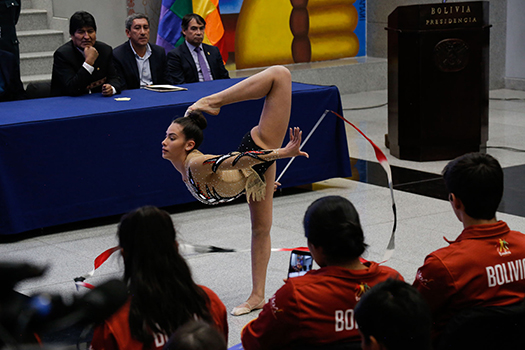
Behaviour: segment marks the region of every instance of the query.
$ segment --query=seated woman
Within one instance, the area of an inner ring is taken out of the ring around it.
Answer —
[[[321,268],[310,271],[303,276],[290,278],[286,282],[267,303],[257,318],[246,325],[242,331],[241,338],[244,349],[277,349],[297,348],[303,345],[321,345],[354,342],[360,342],[359,330],[354,319],[354,309],[361,296],[374,285],[390,278],[403,279],[397,271],[385,266],[381,266],[374,262],[363,262],[360,257],[367,247],[357,212],[351,202],[341,196],[327,196],[314,201],[308,208],[305,214],[303,223],[308,246],[313,258]]]
[[[129,213],[122,218],[117,233],[124,262],[124,279],[129,285],[130,297],[127,303],[111,317],[95,329],[91,345],[91,349],[119,349],[123,350],[162,349],[169,338],[178,328],[191,320],[198,319],[212,324],[228,339],[227,315],[225,306],[214,292],[203,286],[194,284],[189,267],[183,257],[179,254],[175,230],[169,214],[153,206],[145,206]]]
[[[271,250],[270,231],[272,224],[273,195],[276,169],[274,160],[298,156],[309,156],[304,152],[300,152],[301,132],[298,128],[290,129],[290,141],[285,148],[281,148],[288,126],[291,108],[291,74],[284,66],[273,66],[242,81],[227,89],[199,100],[193,105],[189,107],[185,117],[176,119],[169,127],[162,145],[163,157],[171,161],[175,168],[181,173],[183,180],[194,197],[206,204],[216,204],[230,201],[246,193],[250,209],[252,232],[252,291],[247,301],[232,310],[232,315],[241,315],[263,307],[264,299],[266,272]],[[224,105],[264,97],[265,101],[258,125],[252,128],[245,136],[236,152],[221,156],[205,155],[197,150],[203,139],[203,130],[207,125],[206,119],[198,111],[216,115]]]

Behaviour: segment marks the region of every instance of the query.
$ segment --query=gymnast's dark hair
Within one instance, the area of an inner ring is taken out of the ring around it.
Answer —
[[[357,211],[350,201],[340,196],[328,196],[316,200],[309,206],[305,214],[303,222],[305,231],[305,235],[310,243],[317,247],[322,247],[327,260],[331,263],[336,263],[349,261],[358,258],[365,250],[367,246],[364,242],[364,236]]]
[[[201,144],[203,140],[203,131],[207,126],[207,121],[203,114],[199,111],[192,111],[188,116],[177,118],[172,123],[179,123],[183,128],[183,132],[187,140],[193,139],[195,141],[195,145],[194,149],[197,149]]]
[[[193,281],[189,267],[183,257],[179,254],[176,242],[176,233],[171,219],[168,213],[152,206],[144,206],[123,216],[119,225],[117,234],[124,259],[124,279],[128,284],[131,295],[131,302],[129,318],[129,325],[132,336],[146,345],[153,341],[153,333],[162,332],[169,335],[176,331],[178,327],[197,317],[211,323],[212,319],[207,306],[208,298],[204,291]]]

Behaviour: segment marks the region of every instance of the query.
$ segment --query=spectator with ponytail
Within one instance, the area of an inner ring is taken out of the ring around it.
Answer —
[[[225,306],[214,292],[203,286],[198,285],[193,281],[189,267],[183,257],[179,254],[175,230],[169,214],[155,207],[145,206],[129,213],[122,218],[117,233],[124,262],[124,279],[129,287],[130,297],[127,303],[111,317],[95,329],[91,348],[108,350],[117,349],[136,350],[149,349],[162,349],[169,338],[178,328],[191,320],[198,319],[214,325],[227,340],[228,334],[227,318]]]
[[[369,289],[375,285],[390,278],[404,280],[397,271],[370,261],[365,261],[360,258],[367,247],[357,211],[350,201],[340,196],[327,196],[314,201],[308,208],[305,214],[303,223],[308,246],[314,259],[321,268],[317,270],[313,270],[300,277],[289,278],[264,307],[259,316],[244,327],[241,336],[243,346],[245,350],[260,349],[297,348],[302,345],[318,346],[331,344],[360,343],[360,334],[354,318],[354,309],[361,296]]]

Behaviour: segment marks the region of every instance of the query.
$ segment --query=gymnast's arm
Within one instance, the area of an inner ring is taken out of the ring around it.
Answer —
[[[248,168],[254,165],[273,161],[278,159],[282,159],[300,156],[308,157],[307,153],[300,150],[302,133],[298,127],[290,128],[290,140],[285,147],[273,150],[265,150],[241,152],[232,152],[225,155],[216,156],[210,155],[205,155],[195,158],[192,162],[191,167],[195,172],[196,170],[217,172],[219,170],[239,170]]]

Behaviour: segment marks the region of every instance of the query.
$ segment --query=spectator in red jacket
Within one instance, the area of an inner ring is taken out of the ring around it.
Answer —
[[[428,255],[417,273],[414,285],[428,302],[433,316],[434,339],[438,337],[451,317],[461,311],[472,307],[501,306],[513,304],[522,300],[525,296],[525,235],[519,232],[510,230],[506,223],[496,219],[496,211],[503,196],[503,171],[498,161],[488,154],[470,153],[449,162],[442,173],[449,195],[449,200],[454,212],[463,225],[462,233],[446,247],[439,249]]]
[[[121,221],[118,230],[119,243],[124,261],[124,280],[129,284],[130,296],[129,301],[111,317],[95,329],[91,346],[95,350],[102,349],[106,350],[117,349],[123,350],[162,349],[169,338],[179,327],[191,320],[199,319],[214,325],[227,340],[228,330],[226,308],[214,292],[203,286],[196,285],[192,278],[189,267],[183,257],[179,254],[175,230],[169,214],[155,207],[147,206],[138,209],[124,216]]]
[[[374,262],[366,262],[359,259],[367,246],[364,242],[364,235],[361,227],[358,213],[350,201],[340,196],[328,196],[314,201],[307,210],[304,217],[304,227],[309,249],[314,259],[321,268],[310,271],[303,276],[289,278],[264,307],[258,318],[247,324],[241,332],[242,344],[245,350],[260,349],[281,349],[297,348],[303,345],[318,346],[343,343],[359,342],[361,338],[354,317],[354,307],[365,292],[373,286],[389,278],[402,279],[398,272],[386,266],[381,266]]]

